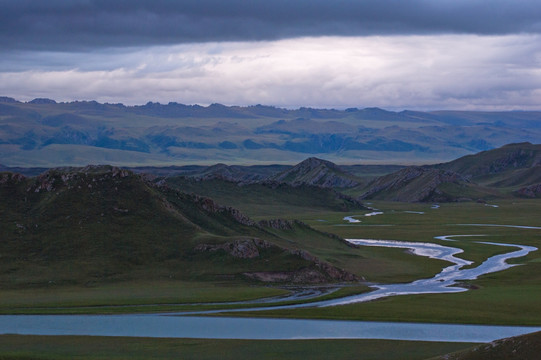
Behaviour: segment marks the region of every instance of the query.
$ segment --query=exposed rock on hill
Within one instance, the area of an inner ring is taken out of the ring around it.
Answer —
[[[269,220],[263,220],[258,223],[261,227],[265,227],[274,229],[279,230],[292,230],[295,222],[290,220],[280,219],[271,219]]]
[[[294,186],[305,185],[313,185],[321,187],[334,188],[354,187],[360,184],[360,180],[353,175],[349,174],[342,170],[335,164],[331,162],[313,157],[303,161],[292,168],[278,174],[272,176],[267,179],[269,181],[282,182],[290,184]]]
[[[451,184],[464,187],[469,185],[469,180],[458,174],[450,171],[430,169],[425,167],[409,167],[394,173],[378,178],[369,185],[367,190],[359,197],[362,199],[382,199],[394,201],[417,202],[421,202],[430,201],[434,202],[455,201],[457,197],[449,194],[446,190],[442,189],[442,184]]]
[[[535,184],[525,187],[521,188],[514,193],[518,196],[524,197],[535,198],[541,197],[541,184]]]
[[[281,253],[285,256],[292,256],[306,262],[306,266],[296,270],[290,271],[271,271],[249,272],[243,273],[244,276],[254,280],[269,282],[315,283],[322,283],[332,281],[359,281],[358,277],[341,269],[335,267],[323,261],[303,250],[289,250],[260,239],[245,239],[221,244],[201,244],[195,247],[195,251],[202,252],[213,252],[223,251],[234,258],[243,259],[255,259],[260,257],[262,251],[269,250]]]
[[[20,174],[14,173],[0,173],[0,185],[3,186],[11,185],[15,185],[22,182],[27,179],[26,178],[26,177]]]
[[[266,241],[257,238],[253,239],[237,240],[233,242],[229,242],[222,244],[201,244],[197,245],[194,249],[195,251],[206,252],[215,252],[221,250],[236,258],[245,259],[251,259],[256,258],[260,256],[259,249],[266,249],[277,245],[273,245]]]

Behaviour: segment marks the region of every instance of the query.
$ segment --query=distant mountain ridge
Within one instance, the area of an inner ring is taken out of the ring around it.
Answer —
[[[0,158],[4,165],[31,167],[82,166],[91,163],[105,163],[122,166],[209,164],[219,162],[231,164],[292,164],[311,156],[350,163],[380,163],[411,164],[412,158],[417,163],[438,163],[514,142],[535,141],[541,137],[541,112],[402,111],[396,112],[375,108],[352,108],[344,110],[307,108],[285,109],[269,106],[186,105],[174,102],[163,104],[150,102],[144,105],[102,104],[95,101],[78,101],[62,103],[42,98],[23,103],[8,97],[0,97]]]

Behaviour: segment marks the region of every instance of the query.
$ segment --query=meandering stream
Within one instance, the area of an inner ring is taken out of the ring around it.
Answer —
[[[462,342],[486,342],[505,337],[513,336],[541,330],[541,327],[491,326],[479,325],[431,324],[318,320],[255,318],[257,319],[193,316],[195,312],[168,314],[92,315],[6,315],[0,316],[0,334],[53,335],[128,336],[233,339],[306,339],[336,338],[381,339]],[[330,300],[293,305],[234,310],[229,311],[253,311],[266,309],[334,306],[368,301],[385,297],[410,294],[459,292],[468,290],[457,286],[459,280],[472,280],[482,275],[506,269],[517,265],[509,264],[505,260],[521,257],[538,249],[531,246],[485,242],[478,243],[516,248],[516,250],[491,257],[475,268],[462,269],[472,263],[456,256],[462,249],[437,244],[364,239],[349,239],[351,243],[364,246],[382,246],[408,249],[414,254],[447,261],[452,264],[430,279],[422,279],[406,284],[377,284],[372,292]],[[437,238],[441,240],[451,240],[459,235],[445,235]],[[219,310],[197,313],[225,312]],[[312,294],[304,293],[307,298]]]

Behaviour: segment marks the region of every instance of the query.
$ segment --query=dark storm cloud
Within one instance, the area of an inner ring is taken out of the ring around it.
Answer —
[[[3,50],[22,49],[80,50],[105,47],[157,45],[218,41],[236,41],[271,40],[304,36],[339,35],[354,36],[363,35],[424,34],[457,33],[498,35],[524,32],[529,33],[541,33],[541,3],[537,0],[431,0],[379,0],[375,1],[331,0],[186,0],[178,1],[156,0],[147,1],[137,0],[49,0],[45,1],[17,0],[0,0],[0,45]]]

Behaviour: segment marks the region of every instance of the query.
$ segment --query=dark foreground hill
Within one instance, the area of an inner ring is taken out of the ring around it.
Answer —
[[[529,143],[508,144],[500,148],[462,157],[453,161],[430,166],[414,167],[409,167],[375,179],[365,187],[359,187],[360,199],[374,199],[416,202],[432,202],[474,200],[486,200],[510,196],[541,197],[541,145],[536,145]]]
[[[137,278],[176,278],[188,280],[245,279],[272,281],[312,283],[334,281],[355,280],[355,276],[316,258],[302,248],[297,240],[299,231],[346,248],[341,240],[318,232],[301,223],[280,221],[257,223],[233,208],[219,205],[211,199],[150,183],[129,171],[107,166],[90,166],[83,168],[52,169],[35,178],[29,178],[13,173],[0,173],[0,228],[2,235],[0,246],[0,287],[41,286],[50,283],[89,283],[105,281],[119,281]]]
[[[471,349],[455,353],[445,355],[432,359],[435,360],[483,360],[487,359],[496,360],[507,360],[511,359],[522,360],[536,360],[540,358],[541,350],[541,331],[536,333],[528,334],[520,336],[502,339],[490,343],[477,346]]]

